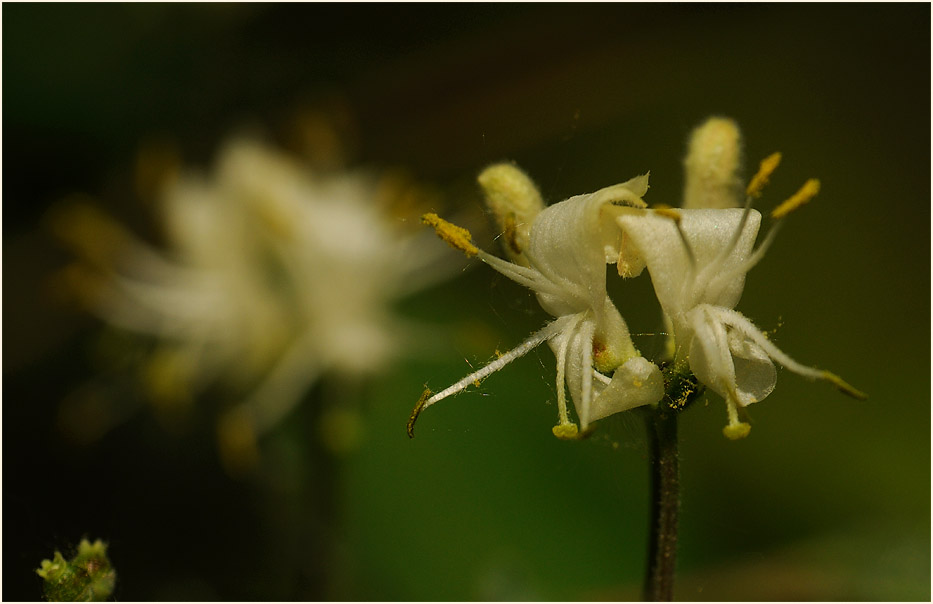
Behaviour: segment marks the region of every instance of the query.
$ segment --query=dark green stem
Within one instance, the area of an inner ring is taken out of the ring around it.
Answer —
[[[643,597],[648,601],[669,601],[673,599],[678,531],[679,495],[679,467],[677,433],[677,412],[659,404],[658,409],[648,417],[648,424],[651,483],[651,521],[648,564]]]

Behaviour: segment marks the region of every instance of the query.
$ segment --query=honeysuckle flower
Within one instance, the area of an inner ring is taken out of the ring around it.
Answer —
[[[626,261],[635,273],[646,265],[658,300],[673,331],[675,346],[674,367],[686,365],[699,380],[726,400],[729,422],[723,433],[733,439],[745,437],[751,427],[739,419],[738,410],[766,398],[775,387],[776,373],[772,360],[804,377],[829,381],[848,394],[859,397],[864,396],[831,372],[801,365],[785,354],[742,314],[734,310],[742,294],[747,272],[761,260],[774,238],[777,229],[773,227],[761,245],[753,250],[761,220],[759,212],[747,205],[745,209],[708,209],[654,210],[637,217],[622,215],[616,219],[631,244]],[[794,208],[810,200],[818,191],[818,181],[811,180],[797,193],[773,211],[772,217],[780,219]],[[757,195],[780,159],[779,154],[767,158],[747,189],[749,199]]]
[[[414,422],[422,411],[431,405],[461,391],[505,366],[546,341],[555,354],[559,423],[552,431],[560,438],[574,438],[587,431],[591,423],[606,416],[642,405],[656,403],[663,394],[663,382],[659,368],[639,354],[631,340],[629,328],[606,293],[606,264],[618,260],[622,240],[614,219],[629,213],[642,213],[645,204],[642,198],[648,187],[648,176],[644,175],[591,194],[576,196],[546,208],[536,214],[530,226],[527,247],[522,246],[520,238],[509,238],[508,245],[520,243],[511,250],[527,266],[505,261],[478,248],[472,243],[470,233],[432,214],[424,215],[424,222],[433,227],[441,238],[469,256],[475,256],[505,276],[533,290],[543,309],[556,318],[516,347],[481,369],[436,394],[426,391],[413,412],[407,428],[412,437]],[[570,391],[581,427],[569,421],[565,389]],[[518,170],[507,165],[500,170]]]
[[[316,174],[294,159],[255,141],[242,139],[226,145],[211,176],[185,174],[167,185],[160,199],[168,245],[164,253],[143,242],[89,205],[73,206],[59,217],[59,232],[86,253],[76,284],[91,310],[112,325],[155,338],[156,352],[147,359],[145,372],[154,393],[188,398],[215,384],[223,384],[239,402],[225,412],[219,428],[222,451],[229,457],[243,456],[293,409],[309,386],[325,373],[364,377],[382,369],[396,356],[411,329],[391,311],[392,302],[445,276],[441,256],[424,233],[405,233],[403,221],[391,217],[385,198],[387,181],[365,173]]]

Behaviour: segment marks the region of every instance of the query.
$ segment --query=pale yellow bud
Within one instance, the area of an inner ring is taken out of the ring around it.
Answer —
[[[687,155],[684,161],[686,176],[683,208],[728,208],[741,206],[742,180],[740,173],[742,161],[742,143],[740,130],[734,121],[727,118],[711,117],[693,131],[689,142]]]
[[[529,243],[531,223],[544,207],[542,198],[537,188],[531,179],[517,167],[508,163],[493,164],[481,172],[477,180],[483,189],[488,207],[495,218],[496,223],[502,234],[503,246],[510,259],[517,264],[529,266],[523,254]]]

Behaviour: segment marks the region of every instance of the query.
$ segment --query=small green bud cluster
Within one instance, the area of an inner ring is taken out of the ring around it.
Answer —
[[[44,559],[36,572],[43,580],[43,594],[50,601],[73,601],[78,602],[105,601],[112,595],[116,580],[116,574],[106,553],[107,545],[99,539],[92,543],[82,538],[75,556],[67,562],[59,550],[55,552],[52,560]]]

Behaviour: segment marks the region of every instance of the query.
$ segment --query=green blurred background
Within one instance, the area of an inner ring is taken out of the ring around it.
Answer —
[[[723,439],[724,404],[713,394],[682,417],[683,504],[678,598],[729,600],[810,599],[928,600],[930,596],[930,5],[56,5],[8,4],[3,6],[3,328],[3,598],[14,601],[39,597],[38,561],[86,536],[108,540],[118,576],[117,599],[313,599],[396,600],[637,599],[647,536],[647,471],[643,426],[635,414],[611,417],[588,442],[560,442],[549,434],[556,417],[552,354],[543,347],[465,394],[427,411],[412,442],[404,435],[404,423],[425,382],[441,388],[522,339],[547,319],[528,292],[481,266],[403,303],[402,312],[434,328],[436,339],[378,379],[353,386],[330,381],[314,387],[305,406],[265,444],[268,473],[251,481],[228,479],[218,463],[208,420],[169,432],[144,410],[92,446],[71,445],[55,429],[56,406],[97,372],[88,350],[100,325],[47,299],[43,280],[69,257],[40,227],[47,207],[70,192],[87,192],[140,232],[153,228],[123,196],[136,151],[146,140],[173,140],[189,162],[206,164],[226,135],[244,123],[260,124],[287,140],[291,114],[305,106],[338,105],[349,119],[347,153],[354,164],[400,166],[444,193],[446,211],[484,221],[473,175],[491,161],[514,159],[534,177],[550,203],[652,171],[648,202],[679,204],[686,135],[710,113],[732,116],[743,126],[750,164],[777,149],[785,154],[764,206],[816,175],[824,185],[818,200],[791,217],[765,260],[750,274],[740,309],[766,331],[782,324],[776,340],[795,360],[830,368],[872,396],[863,404],[782,370],[775,394],[752,409],[753,431],[744,442]],[[326,472],[313,465],[314,403],[329,397],[363,401],[363,441]],[[658,325],[647,279],[614,289],[618,306],[636,333],[651,333]],[[312,526],[321,522],[336,525],[334,545],[322,558]],[[648,353],[657,339],[640,335],[636,343]],[[477,235],[490,251],[495,246],[488,231]],[[332,486],[330,505],[318,500]]]

